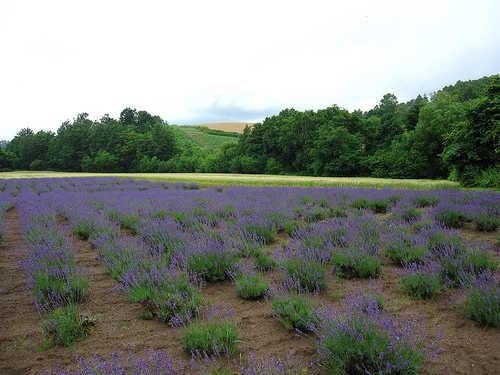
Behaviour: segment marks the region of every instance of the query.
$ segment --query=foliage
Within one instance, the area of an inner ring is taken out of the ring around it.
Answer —
[[[320,292],[326,289],[327,285],[326,271],[322,265],[313,260],[299,259],[291,259],[283,262],[283,267],[286,274],[286,283],[291,287],[298,291],[311,292],[315,291]]]
[[[485,325],[500,326],[500,281],[498,275],[487,276],[483,274],[476,277],[471,282],[466,288],[465,312],[466,316],[479,322]]]
[[[294,294],[290,295],[278,295],[273,301],[271,307],[273,314],[279,318],[287,330],[293,330],[295,329],[303,332],[308,330],[317,323],[317,319],[316,315],[317,305],[311,302],[306,295],[298,294]]]
[[[400,287],[401,291],[416,299],[431,299],[440,291],[444,288],[444,286],[440,278],[439,271],[435,266],[422,266],[414,263],[406,265],[401,278],[401,285]]]
[[[236,290],[241,297],[246,300],[259,299],[265,296],[268,292],[270,288],[270,282],[263,280],[261,275],[257,273],[257,274],[253,272],[249,273],[242,273],[236,276],[235,280],[235,284]]]
[[[227,311],[222,307],[212,307],[211,311],[208,307],[206,311],[199,319],[194,321],[188,325],[180,327],[180,331],[182,339],[181,347],[195,355],[205,354],[210,355],[232,355],[235,351],[239,341],[238,340],[239,331],[236,319],[232,311]]]
[[[491,232],[500,227],[500,217],[496,217],[495,215],[486,213],[479,213],[472,218],[472,221],[475,225],[478,230],[486,232]]]
[[[65,346],[71,346],[77,341],[82,339],[91,333],[95,324],[95,319],[90,315],[80,313],[80,310],[77,305],[70,304],[51,311],[44,319],[42,324],[42,328],[50,337],[56,345]]]
[[[483,171],[500,164],[500,76],[493,76],[490,86],[486,90],[484,96],[477,100],[473,106],[468,110],[466,120],[457,124],[445,138],[445,146],[443,154],[444,161],[450,165],[455,169],[457,179],[466,186],[473,186],[477,185],[476,178],[482,175]]]
[[[278,263],[274,260],[272,256],[269,252],[264,251],[260,251],[256,254],[254,264],[255,262],[255,267],[261,270],[272,270],[277,268],[278,267]]]

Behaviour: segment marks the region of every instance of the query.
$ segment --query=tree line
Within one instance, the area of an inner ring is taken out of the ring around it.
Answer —
[[[3,170],[22,169],[100,172],[204,172],[308,175],[315,176],[358,176],[394,178],[455,179],[467,186],[500,187],[500,77],[496,75],[466,82],[460,81],[428,96],[422,95],[405,103],[400,103],[395,95],[390,93],[384,95],[379,104],[369,111],[349,111],[334,105],[326,109],[301,111],[286,109],[245,130],[239,138],[225,144],[213,152],[203,148],[187,137],[185,132],[148,112],[127,108],[121,112],[119,119],[114,119],[106,115],[98,121],[91,121],[85,113],[62,124],[56,133],[42,131],[35,133],[28,128],[20,131],[0,155],[0,166]]]

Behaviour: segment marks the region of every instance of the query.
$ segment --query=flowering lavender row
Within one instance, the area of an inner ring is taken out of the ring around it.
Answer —
[[[457,286],[469,291],[467,299],[469,305],[483,304],[480,310],[495,313],[498,285],[494,283],[498,265],[492,255],[495,250],[491,245],[467,241],[458,230],[466,223],[472,222],[478,230],[496,230],[500,216],[500,195],[494,192],[450,191],[413,191],[388,189],[232,187],[216,187],[202,190],[195,185],[108,178],[82,178],[76,179],[21,181],[11,191],[21,195],[29,192],[43,201],[49,202],[54,212],[66,218],[75,234],[91,241],[110,274],[118,281],[130,300],[139,302],[155,316],[173,325],[186,325],[198,320],[202,306],[203,283],[232,278],[242,298],[259,298],[274,290],[273,313],[293,329],[312,329],[318,336],[318,349],[327,367],[336,356],[333,345],[349,346],[354,337],[369,357],[356,371],[389,373],[397,370],[404,373],[434,349],[416,330],[404,328],[413,323],[395,321],[381,310],[379,302],[369,295],[345,297],[345,305],[356,304],[356,314],[339,316],[306,303],[309,292],[320,292],[326,289],[330,270],[342,277],[375,278],[382,272],[381,259],[388,256],[401,271],[402,292],[416,298],[430,298],[444,288]],[[280,287],[266,285],[244,257],[254,257],[259,269],[279,268],[284,276]],[[281,247],[268,248],[278,233],[289,233]],[[131,236],[119,235],[118,227],[130,230]],[[479,313],[469,313],[470,318],[485,321]],[[367,350],[375,340],[378,353]],[[288,295],[276,291],[282,286]],[[402,344],[396,349],[396,336]],[[472,291],[481,297],[474,299]]]
[[[20,213],[21,227],[28,244],[23,251],[23,258],[20,262],[20,266],[26,275],[28,284],[34,291],[34,302],[42,318],[42,329],[48,334],[55,344],[69,346],[90,333],[94,324],[93,318],[87,314],[81,314],[78,304],[86,298],[88,286],[85,270],[78,266],[76,260],[76,254],[66,232],[59,227],[56,222],[56,212],[50,200],[40,198],[34,185],[21,185],[17,199],[16,204]]]

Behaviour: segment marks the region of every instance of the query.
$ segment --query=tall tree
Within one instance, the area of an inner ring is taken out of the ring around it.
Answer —
[[[53,140],[50,145],[51,162],[56,169],[67,171],[82,171],[82,161],[85,156],[90,155],[89,142],[89,133],[93,123],[88,117],[88,113],[81,113],[72,122],[68,121],[64,122],[59,128],[56,136]]]
[[[443,154],[445,161],[454,168],[457,175],[458,180],[465,185],[474,185],[476,180],[483,171],[491,167],[500,165],[500,79],[498,75],[493,77],[490,85],[486,90],[485,94],[467,113],[467,119],[455,125],[450,132],[445,138],[445,148]]]

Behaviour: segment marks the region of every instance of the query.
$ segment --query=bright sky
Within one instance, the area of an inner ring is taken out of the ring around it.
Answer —
[[[387,92],[394,93],[402,103],[422,94],[430,93],[450,84],[500,73],[500,0],[354,0],[344,1],[322,0],[256,0],[250,1],[224,0],[143,0],[139,1],[119,0],[0,0],[0,139],[11,140],[20,129],[29,127],[33,130],[57,130],[62,123],[86,111],[92,120],[98,120],[106,113],[116,119],[125,107],[145,110],[173,124],[191,124],[230,121],[258,122],[287,108],[318,110],[336,104],[349,110],[373,108]]]

